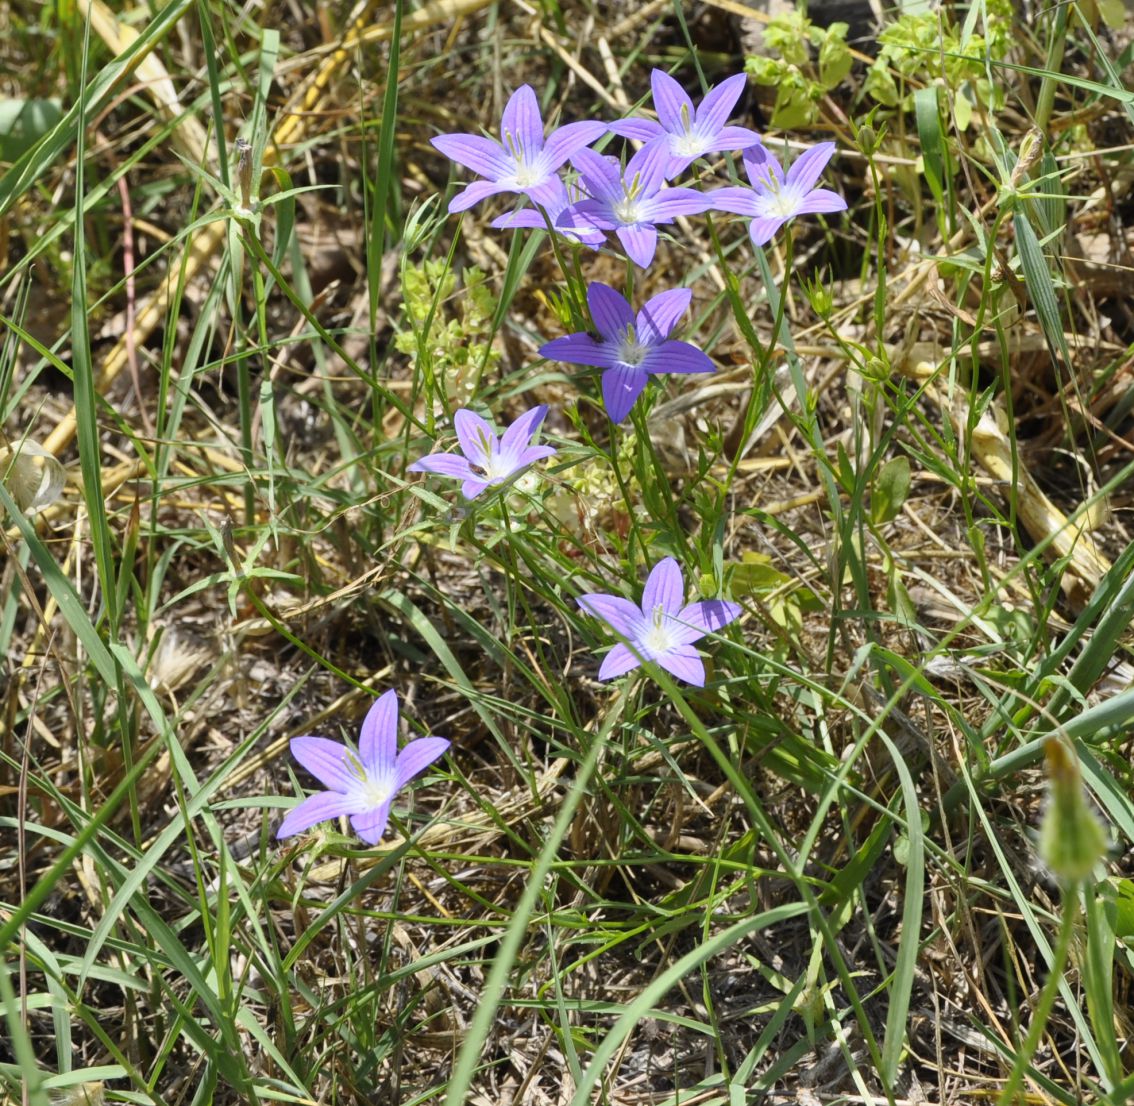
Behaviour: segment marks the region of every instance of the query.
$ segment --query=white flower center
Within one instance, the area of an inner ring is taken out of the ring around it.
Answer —
[[[632,225],[645,221],[641,203],[643,188],[640,174],[636,173],[628,187],[623,181],[624,194],[622,199],[612,206],[612,215],[619,222],[625,225]]]
[[[393,778],[371,778],[359,759],[352,751],[347,750],[344,757],[348,770],[358,781],[357,789],[351,792],[363,800],[370,808],[379,806],[393,794]]]
[[[364,782],[362,793],[369,807],[378,807],[389,799],[393,791],[392,780],[375,780],[367,777]]]
[[[786,219],[792,217],[796,214],[802,199],[797,188],[783,188],[781,182],[770,170],[763,173],[755,184],[761,191],[759,198],[762,214],[770,216],[779,216]]]
[[[542,180],[544,175],[537,164],[530,164],[521,157],[517,162],[515,177],[516,183],[523,188],[534,186]]]
[[[789,192],[776,189],[766,195],[766,208],[769,214],[775,214],[787,218],[794,216],[799,205],[799,197]]]
[[[542,163],[541,151],[531,152],[525,150],[521,142],[509,131],[505,131],[502,137],[504,146],[512,156],[515,166],[514,181],[519,188],[526,188],[539,184],[547,174]]]
[[[695,130],[687,130],[684,134],[674,136],[671,141],[671,151],[678,156],[697,158],[706,153],[711,143],[707,136],[699,133]]]
[[[494,452],[489,454],[484,468],[485,478],[490,481],[502,479],[510,475],[512,471],[511,467],[499,453]]]
[[[668,624],[668,618],[663,607],[659,604],[652,610],[652,624],[641,637],[639,643],[643,649],[655,657],[669,652],[675,647]]]
[[[643,221],[639,202],[634,198],[627,196],[613,206],[612,213],[615,219],[622,224],[632,225]]]
[[[649,345],[641,342],[634,327],[628,325],[627,330],[618,347],[617,358],[623,364],[634,367],[641,363],[649,349]]]

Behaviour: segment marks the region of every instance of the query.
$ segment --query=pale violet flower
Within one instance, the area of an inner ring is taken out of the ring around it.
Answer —
[[[835,142],[826,142],[812,146],[797,157],[786,174],[775,156],[761,144],[745,149],[742,156],[751,187],[733,186],[714,190],[711,194],[713,209],[752,217],[748,232],[755,246],[766,245],[784,224],[798,215],[839,212],[847,208],[846,200],[833,191],[815,186],[835,151]]]
[[[470,409],[459,409],[454,416],[454,428],[463,454],[437,453],[426,456],[408,466],[407,472],[428,472],[463,479],[462,494],[470,500],[481,494],[486,488],[508,482],[535,461],[554,455],[556,451],[553,447],[532,445],[531,441],[548,411],[547,405],[539,405],[517,418],[499,439],[487,421]]]
[[[714,365],[707,355],[690,343],[669,339],[670,335],[689,306],[692,294],[688,288],[666,290],[652,297],[635,316],[627,300],[611,287],[594,281],[587,288],[588,305],[599,339],[582,331],[555,339],[540,347],[539,354],[552,360],[603,368],[602,387],[604,404],[611,420],[617,424],[625,418],[652,375],[663,373],[701,373],[714,371]]]
[[[624,640],[612,648],[601,665],[597,678],[604,680],[622,675],[646,661],[654,662],[679,679],[702,688],[705,682],[704,664],[693,644],[706,634],[718,632],[741,615],[739,604],[723,600],[710,600],[684,604],[684,582],[681,570],[674,558],[668,557],[658,562],[649,574],[644,587],[641,607],[620,596],[601,593],[586,594],[578,598],[579,606],[587,613],[603,620]]]
[[[366,844],[377,844],[386,828],[394,796],[414,777],[445,753],[451,742],[438,736],[414,739],[397,751],[398,705],[395,691],[389,690],[374,702],[362,724],[357,753],[344,744],[317,736],[299,736],[290,742],[291,753],[302,766],[328,789],[309,796],[288,812],[276,833],[277,839],[289,838],[323,821],[349,816],[352,828]]]
[[[588,149],[580,149],[571,157],[588,197],[570,205],[563,217],[581,230],[614,231],[630,259],[641,268],[649,267],[656,251],[659,224],[670,224],[680,215],[700,214],[709,209],[711,202],[703,193],[686,188],[662,188],[669,156],[665,141],[660,139],[650,143],[634,154],[622,170],[617,160]]]
[[[504,110],[501,122],[501,142],[477,135],[459,133],[433,137],[431,144],[447,157],[484,178],[469,184],[451,200],[448,209],[452,213],[464,211],[489,196],[504,192],[521,193],[543,207],[563,206],[564,186],[557,172],[572,154],[600,138],[608,129],[604,122],[584,121],[563,125],[544,137],[544,126],[535,92],[529,85],[523,85],[513,93]]]
[[[609,130],[622,137],[649,142],[663,137],[670,158],[664,172],[668,179],[678,176],[695,161],[710,154],[740,150],[759,142],[759,135],[749,128],[725,125],[746,85],[746,74],[736,74],[710,89],[697,108],[679,83],[661,69],[654,69],[651,75],[654,107],[660,122],[632,117],[609,124]]]

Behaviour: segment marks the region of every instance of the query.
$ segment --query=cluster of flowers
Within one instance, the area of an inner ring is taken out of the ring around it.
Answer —
[[[657,245],[657,226],[671,224],[679,215],[694,215],[714,210],[752,217],[749,232],[755,245],[766,245],[784,223],[800,214],[844,211],[846,202],[833,191],[814,187],[834,151],[834,143],[819,143],[800,156],[787,174],[754,131],[726,123],[743,89],[746,75],[737,74],[711,89],[697,108],[680,85],[664,71],[655,69],[650,78],[658,121],[632,117],[613,122],[583,121],[562,126],[546,136],[535,92],[525,84],[512,95],[501,117],[501,142],[471,134],[439,135],[431,143],[447,157],[484,178],[467,185],[449,204],[449,213],[462,212],[490,196],[505,192],[521,194],[546,211],[554,230],[592,246],[613,230],[631,260],[644,269],[651,264]],[[751,187],[733,186],[702,192],[686,187],[663,187],[703,156],[740,150]],[[607,132],[645,143],[624,166],[588,148]],[[499,227],[547,227],[543,214],[529,209],[499,217],[492,225]],[[558,173],[569,159],[579,176],[570,192]]]
[[[820,143],[801,154],[786,172],[751,129],[726,124],[747,79],[740,73],[711,89],[697,108],[675,79],[656,69],[651,79],[657,121],[634,117],[613,122],[583,121],[564,125],[546,135],[535,92],[525,84],[513,94],[503,112],[500,142],[473,134],[440,135],[431,141],[441,153],[480,176],[451,199],[449,213],[463,212],[492,195],[515,192],[535,204],[494,219],[495,228],[549,228],[570,240],[597,248],[612,231],[633,263],[648,268],[656,252],[659,225],[670,225],[679,216],[718,211],[750,217],[749,234],[755,246],[765,245],[787,221],[800,214],[838,212],[847,207],[840,195],[815,186],[834,151],[834,143]],[[329,789],[304,799],[285,816],[276,836],[289,837],[325,820],[347,815],[362,840],[374,845],[384,832],[395,792],[445,752],[450,742],[438,737],[419,738],[397,752],[397,699],[391,690],[377,700],[363,722],[357,754],[343,744],[312,735],[291,741],[294,758]],[[689,288],[670,289],[654,296],[635,314],[628,300],[608,285],[593,281],[585,294],[595,333],[577,332],[544,343],[540,356],[603,370],[602,391],[607,413],[615,424],[626,418],[653,373],[709,373],[715,368],[705,353],[689,343],[669,338],[692,301]],[[604,658],[597,678],[612,680],[649,660],[692,686],[704,686],[706,669],[693,643],[739,618],[741,607],[724,599],[684,603],[685,584],[679,564],[669,556],[656,563],[645,583],[640,606],[619,595],[592,592],[577,599],[581,609],[607,623],[620,639]],[[542,404],[520,416],[498,437],[490,424],[469,408],[456,411],[453,422],[461,454],[434,453],[411,464],[408,469],[460,479],[466,499],[513,480],[532,463],[557,453],[551,446],[533,444],[548,409]],[[667,184],[704,156],[739,150],[751,185],[722,187],[706,192]],[[606,133],[645,143],[625,164],[588,148]],[[568,184],[558,174],[569,160],[578,175]]]

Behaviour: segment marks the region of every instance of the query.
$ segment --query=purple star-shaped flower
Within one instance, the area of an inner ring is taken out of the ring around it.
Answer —
[[[572,364],[603,368],[602,385],[604,404],[611,420],[617,424],[625,418],[652,375],[662,373],[694,373],[713,372],[715,367],[709,357],[690,343],[669,339],[669,335],[689,306],[693,292],[686,288],[667,290],[652,297],[635,316],[627,300],[616,291],[605,284],[594,282],[587,287],[587,299],[591,315],[600,340],[582,331],[546,342],[539,350],[540,356]]]
[[[736,74],[710,89],[696,109],[680,84],[661,69],[654,69],[651,76],[654,106],[660,122],[634,117],[611,123],[608,129],[623,137],[648,142],[664,137],[669,156],[665,172],[666,179],[676,177],[698,159],[710,154],[743,149],[759,142],[759,135],[751,129],[725,125],[746,85],[746,74]]]
[[[363,720],[357,754],[344,744],[317,736],[303,736],[292,739],[290,746],[294,759],[329,789],[309,796],[288,812],[277,831],[277,838],[282,839],[295,835],[322,821],[349,816],[353,828],[364,842],[373,845],[379,841],[386,827],[393,798],[411,779],[440,757],[450,746],[449,740],[437,736],[410,740],[399,753],[397,746],[398,708],[396,693],[391,689],[376,700]]]
[[[407,466],[407,472],[429,472],[463,479],[462,492],[467,499],[475,498],[488,487],[505,483],[535,461],[554,455],[556,451],[553,447],[530,445],[531,440],[548,411],[547,405],[539,405],[517,418],[498,440],[491,425],[470,409],[459,409],[454,416],[454,426],[463,455],[435,452]]]
[[[607,124],[597,121],[583,121],[563,125],[544,138],[544,127],[536,95],[530,85],[523,85],[513,93],[504,110],[501,122],[501,142],[477,135],[459,133],[434,137],[431,144],[447,157],[487,179],[471,182],[449,202],[449,213],[464,211],[489,196],[504,192],[522,193],[541,206],[552,207],[557,203],[562,207],[564,187],[557,172],[571,155],[596,140],[608,130]]]
[[[814,187],[835,151],[835,142],[824,142],[809,148],[797,157],[786,174],[776,157],[761,144],[745,149],[742,156],[752,187],[734,186],[717,189],[711,193],[713,208],[753,218],[748,231],[755,246],[764,246],[786,222],[801,214],[838,212],[847,209],[846,201],[832,190]]]
[[[670,224],[678,215],[703,213],[712,203],[704,194],[687,188],[662,188],[669,158],[668,145],[664,139],[656,139],[634,154],[622,170],[617,161],[589,149],[579,149],[571,158],[588,196],[569,207],[565,215],[575,227],[615,232],[627,254],[636,265],[648,268],[657,249],[657,224]]]
[[[699,687],[704,687],[705,675],[703,663],[693,644],[705,634],[717,632],[742,614],[739,605],[725,600],[708,600],[684,605],[684,583],[681,570],[674,558],[668,556],[655,565],[644,586],[641,607],[620,596],[601,593],[584,594],[577,601],[584,611],[607,622],[625,642],[614,646],[603,661],[598,674],[600,681],[617,677],[637,667],[645,660],[654,662],[679,679]]]

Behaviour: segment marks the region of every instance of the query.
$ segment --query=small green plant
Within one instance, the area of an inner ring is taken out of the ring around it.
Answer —
[[[1004,59],[1011,45],[1011,9],[1001,0],[991,0],[987,5],[986,35],[971,33],[955,24],[944,10],[930,12],[902,14],[879,33],[879,54],[867,72],[863,86],[866,94],[886,107],[907,111],[913,110],[913,95],[918,87],[939,83],[951,90],[955,122],[960,129],[967,129],[976,108],[995,108],[1002,105],[1004,92],[987,79],[987,61]]]
[[[758,84],[775,87],[777,91],[771,122],[773,126],[788,129],[808,126],[818,118],[818,106],[822,96],[836,87],[849,73],[853,59],[846,41],[847,23],[836,22],[825,28],[817,27],[801,11],[792,10],[774,18],[764,27],[764,40],[774,56],[751,56],[746,59],[746,70]]]
[[[429,259],[419,266],[406,266],[402,277],[404,304],[394,343],[398,350],[415,358],[420,368],[438,382],[450,402],[463,405],[474,395],[483,372],[499,363],[500,352],[493,344],[492,318],[497,304],[485,281],[485,274],[476,266],[466,267],[462,274],[462,286],[458,292],[458,277],[444,259]]]

